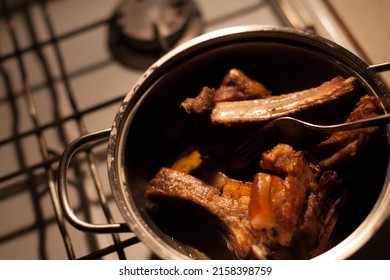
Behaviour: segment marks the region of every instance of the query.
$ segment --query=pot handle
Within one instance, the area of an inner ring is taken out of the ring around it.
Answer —
[[[382,63],[369,66],[369,68],[373,70],[373,71],[377,73],[379,72],[390,71],[390,62],[384,62],[386,63]]]
[[[111,129],[107,129],[84,135],[75,140],[65,149],[59,162],[58,181],[58,188],[60,204],[68,221],[75,227],[81,230],[98,233],[128,232],[131,231],[128,225],[124,223],[110,224],[94,224],[80,220],[76,215],[70,205],[69,201],[67,179],[69,165],[72,158],[78,151],[92,146],[92,145],[107,139],[109,137]]]

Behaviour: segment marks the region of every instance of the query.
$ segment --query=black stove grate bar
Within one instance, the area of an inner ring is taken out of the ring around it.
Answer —
[[[56,36],[55,40],[59,42],[63,40],[68,39],[74,36],[76,36],[85,32],[87,32],[96,28],[109,23],[112,19],[112,17],[108,18],[107,18],[96,21],[88,25],[82,27],[63,34]],[[46,46],[54,44],[53,43],[53,39],[49,40],[43,40],[41,41],[19,50],[19,53],[16,53],[16,51],[2,55],[0,58],[0,62],[3,62],[9,59],[13,58],[18,55],[22,55],[26,53],[34,51],[37,49],[41,49]]]
[[[41,133],[45,130],[50,129],[48,128],[58,127],[62,125],[67,122],[71,121],[75,119],[79,119],[83,116],[85,116],[101,109],[103,109],[112,105],[119,105],[123,98],[124,94],[120,96],[94,105],[78,112],[65,117],[60,118],[57,120],[47,123],[35,128],[26,131],[21,133],[17,133],[10,137],[0,140],[0,146],[10,143],[16,140],[19,140],[28,136],[35,135],[33,134]],[[1,183],[1,177],[0,180]]]
[[[79,258],[81,260],[98,259],[107,255],[114,253],[119,250],[123,250],[125,248],[136,244],[140,242],[140,241],[137,237],[133,237],[118,243],[95,251],[89,254]]]

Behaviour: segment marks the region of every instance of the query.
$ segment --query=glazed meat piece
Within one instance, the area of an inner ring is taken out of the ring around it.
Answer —
[[[229,125],[243,123],[250,123],[267,121],[279,117],[294,114],[315,106],[319,106],[353,93],[356,91],[356,78],[352,77],[345,79],[341,75],[329,81],[324,83],[317,87],[297,92],[268,97],[269,98],[251,100],[228,102],[216,102],[211,114],[211,122],[215,124],[222,124]]]
[[[336,195],[332,196],[325,195],[328,189],[339,189],[339,180],[335,172],[331,176],[323,174],[317,179],[318,171],[305,158],[303,152],[297,152],[287,145],[281,144],[263,155],[262,166],[274,174],[259,173],[255,175],[253,183],[243,182],[219,175],[218,180],[211,185],[190,175],[175,171],[169,168],[162,168],[151,182],[151,188],[145,192],[146,199],[154,205],[159,204],[164,200],[172,197],[192,202],[202,207],[212,214],[216,220],[222,221],[223,226],[219,227],[221,235],[239,258],[269,258],[272,251],[287,248],[302,258],[307,258],[315,252],[320,252],[319,244],[325,244],[334,227],[337,212],[333,202],[341,198]],[[169,218],[174,219],[176,213],[172,213]],[[310,237],[310,242],[302,242],[303,238],[308,241]]]
[[[181,106],[188,114],[193,115],[209,115],[214,106],[214,98],[215,90],[207,87],[203,87],[201,91],[195,98],[191,98],[189,97],[184,100],[181,104]]]
[[[377,136],[381,130],[381,126],[370,127],[333,133],[330,137],[315,147],[315,154],[320,160],[320,166],[327,168],[332,168],[344,163],[359,155],[366,146],[371,142],[373,138]],[[383,114],[383,109],[379,98],[372,96],[365,95],[360,100],[345,122],[350,122],[371,117],[374,117]]]
[[[285,246],[291,245],[292,238],[296,230],[296,228],[306,202],[306,198],[309,192],[318,190],[318,184],[315,174],[304,156],[302,151],[296,152],[291,146],[283,144],[279,144],[270,151],[263,153],[260,165],[265,170],[272,171],[275,175],[256,174],[254,188],[252,193],[250,215],[251,225],[256,229],[265,231],[269,238],[279,244]],[[274,222],[269,223],[270,216]],[[268,196],[268,201],[262,200]],[[260,207],[263,211],[257,211]],[[265,214],[263,213],[266,207]]]
[[[342,182],[335,171],[321,172],[320,168],[307,160],[304,152],[294,150],[291,146],[284,144],[279,144],[270,151],[263,153],[260,164],[266,170],[273,174],[260,173],[256,174],[253,186],[249,211],[249,217],[252,227],[263,232],[268,240],[268,246],[279,245],[290,247],[294,251],[294,255],[310,258],[324,251],[338,217],[338,208],[345,200],[346,191],[342,186]]]
[[[228,72],[224,78],[222,83],[215,93],[214,100],[215,102],[228,101],[248,100],[253,99],[259,99],[271,96],[271,92],[269,91],[260,83],[247,77],[242,71],[236,68],[233,68]]]

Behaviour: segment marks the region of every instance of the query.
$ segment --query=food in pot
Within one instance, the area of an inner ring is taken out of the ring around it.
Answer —
[[[208,95],[212,95],[214,90],[210,89],[203,89],[198,97],[192,98],[187,98],[182,105],[188,113],[197,113],[206,111],[212,108],[210,118],[212,123],[229,125],[237,123],[256,122],[264,122],[275,118],[293,114],[303,110],[339,99],[345,95],[352,94],[356,91],[356,78],[352,77],[344,79],[341,75],[331,80],[323,83],[317,87],[297,92],[285,94],[258,99],[235,101],[219,102],[215,99],[208,98],[204,98],[204,92],[208,91]],[[205,107],[202,111],[200,104]],[[209,101],[216,102],[215,105]]]
[[[236,253],[239,258],[249,259],[258,258],[264,259],[272,257],[272,250],[282,250],[300,257],[312,257],[327,241],[331,232],[337,215],[337,206],[344,200],[345,192],[336,173],[331,171],[318,175],[311,170],[310,163],[305,160],[302,151],[296,153],[289,145],[281,144],[269,152],[272,156],[276,156],[275,161],[271,164],[273,171],[279,169],[280,173],[276,176],[261,172],[255,175],[253,182],[243,182],[231,179],[221,174],[215,175],[224,177],[222,185],[210,185],[195,177],[169,168],[162,168],[151,182],[152,188],[145,193],[148,201],[158,204],[169,196],[190,201],[205,208],[222,221],[224,226],[220,226],[221,233],[226,240],[229,247]],[[269,159],[265,159],[266,164],[270,165]],[[286,251],[289,247],[293,249]],[[265,158],[271,156],[267,154]]]
[[[328,240],[329,236],[321,233],[331,232],[337,217],[337,208],[345,198],[345,191],[336,172],[332,171],[324,171],[318,166],[308,160],[303,151],[295,151],[291,146],[284,144],[279,144],[271,150],[263,153],[260,165],[264,171],[256,174],[253,182],[249,207],[249,217],[252,228],[262,233],[262,243],[271,246],[280,245],[294,248],[294,254],[303,257],[313,257]]]
[[[230,250],[234,252],[238,258],[249,259],[311,258],[325,251],[339,215],[339,210],[348,196],[348,189],[337,169],[343,163],[355,160],[369,143],[375,141],[380,131],[379,127],[361,129],[335,133],[325,140],[309,145],[300,145],[299,149],[285,143],[279,143],[270,149],[262,152],[260,162],[254,164],[237,160],[232,154],[220,155],[211,155],[200,152],[203,142],[194,144],[198,149],[185,156],[181,157],[170,167],[162,167],[150,183],[151,187],[145,193],[151,212],[167,214],[174,225],[180,225],[186,221],[175,219],[177,212],[184,212],[184,208],[179,209],[171,208],[171,212],[162,211],[165,206],[172,207],[176,201],[185,201],[189,204],[180,204],[180,207],[194,208],[195,219],[204,219],[204,224],[215,228]],[[248,101],[215,101],[215,90],[207,87],[203,88],[196,98],[188,98],[181,104],[185,111],[195,117],[197,126],[207,125],[207,130],[198,129],[200,133],[211,129],[217,124],[213,122],[213,115],[219,104],[232,103],[231,107],[236,108],[233,103],[252,102],[257,105],[265,103],[264,118],[260,113],[256,113],[256,120],[261,122],[280,116],[279,112],[290,114],[303,111],[313,106],[317,107],[328,102],[356,92],[356,79],[337,77],[316,88],[279,96],[266,96]],[[363,96],[345,121],[351,121],[383,114],[380,100],[372,96]],[[253,114],[248,118],[244,115],[245,110],[233,110],[240,121],[233,124],[240,126],[248,120],[253,121]],[[228,122],[224,122],[232,134],[236,134],[235,126]],[[207,247],[196,248],[208,254]],[[175,238],[171,230],[160,226]],[[197,238],[197,229],[190,232]],[[294,100],[292,104],[288,105],[288,100]],[[276,116],[272,115],[274,105]],[[208,213],[207,219],[203,214]],[[227,82],[219,88],[226,86]],[[234,119],[233,114],[229,118]]]
[[[255,241],[251,233],[251,228],[248,217],[248,210],[249,194],[237,195],[236,197],[223,194],[223,189],[225,185],[222,186],[222,195],[220,188],[207,184],[203,181],[193,176],[179,172],[169,168],[162,168],[151,182],[152,188],[146,192],[146,196],[149,201],[157,204],[168,197],[176,197],[190,201],[205,208],[222,221],[224,226],[221,230],[221,232],[238,256],[242,258],[247,258],[250,254],[252,245]],[[238,182],[237,183],[250,189],[250,183]],[[245,196],[248,199],[240,199]]]

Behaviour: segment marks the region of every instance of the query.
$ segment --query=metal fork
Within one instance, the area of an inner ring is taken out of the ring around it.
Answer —
[[[235,150],[235,154],[240,158],[247,160],[252,160],[259,156],[261,151],[266,150],[271,144],[275,144],[283,139],[284,142],[293,144],[307,142],[310,138],[317,137],[324,134],[328,134],[336,132],[361,128],[390,123],[390,114],[387,114],[346,123],[330,125],[319,125],[307,122],[291,117],[281,117],[271,121],[261,128],[248,138]]]

